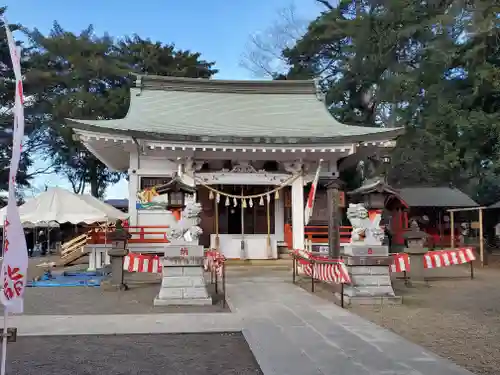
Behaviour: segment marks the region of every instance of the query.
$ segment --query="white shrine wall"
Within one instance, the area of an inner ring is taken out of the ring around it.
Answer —
[[[130,152],[129,185],[129,213],[131,226],[141,226],[170,225],[175,219],[170,211],[166,210],[142,210],[136,208],[137,194],[140,190],[140,177],[172,177],[178,170],[178,163],[167,159],[156,156],[140,155],[136,152]],[[274,200],[275,208],[275,236],[276,241],[284,241],[284,205],[283,194],[278,200]],[[231,181],[236,185],[239,181]],[[240,183],[244,183],[243,179]]]
[[[138,152],[132,152],[130,155],[129,182],[129,220],[131,226],[156,226],[154,225],[168,226],[174,223],[175,219],[172,213],[167,210],[147,210],[137,209],[137,194],[140,190],[140,177],[171,177],[177,170],[177,164],[165,158],[153,157],[143,155],[139,156]]]
[[[178,170],[178,165],[185,160],[177,157],[171,158],[172,155],[140,155],[136,152],[130,152],[129,183],[129,213],[131,226],[168,226],[176,222],[173,214],[167,210],[154,210],[136,209],[137,195],[140,189],[140,177],[172,177]],[[292,207],[291,212],[292,216],[293,248],[304,248],[304,206],[306,197],[304,197],[304,186],[313,180],[317,161],[310,160],[303,163],[307,173],[292,183]],[[232,184],[237,185],[254,184],[275,185],[279,183],[275,180],[268,180],[273,174],[272,172],[258,173],[232,173],[222,172],[202,173],[198,172],[200,176],[213,176],[214,180],[206,183]],[[275,231],[272,235],[273,251],[273,257],[276,257],[276,244],[284,239],[284,224],[285,217],[284,198],[282,193],[280,199],[274,200],[275,207],[274,224]],[[334,176],[337,172],[336,165],[336,157],[323,163],[322,175]],[[322,196],[315,204],[316,217],[324,215],[325,204]],[[284,176],[296,173],[288,168],[287,172],[277,172],[276,176]],[[216,160],[221,160],[220,154],[217,159],[205,158],[216,166]],[[262,254],[255,254],[256,258],[248,252],[249,258],[260,259]],[[265,244],[265,234],[258,240]],[[303,164],[299,163],[295,167],[301,169]],[[221,235],[221,245],[223,241],[222,236],[230,237],[231,235]],[[226,157],[230,158],[235,156],[225,153]],[[236,157],[231,160],[240,160]],[[257,245],[255,249],[262,247]],[[241,161],[248,161],[248,154],[247,159]]]

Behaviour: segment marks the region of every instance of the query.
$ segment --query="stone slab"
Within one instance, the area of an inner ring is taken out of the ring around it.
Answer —
[[[391,256],[346,256],[345,261],[346,265],[358,266],[382,266],[387,267],[393,264],[394,260]]]
[[[181,287],[176,288],[172,287],[173,288],[161,288],[158,295],[155,300],[158,299],[166,299],[164,300],[171,299],[182,299],[183,297],[183,288]]]
[[[388,246],[384,245],[359,245],[347,244],[343,246],[342,254],[348,256],[359,256],[363,257],[372,256],[388,256],[389,253]]]
[[[162,278],[162,289],[166,288],[187,287],[205,287],[205,281],[203,276],[166,276]]]
[[[182,292],[183,296],[183,299],[192,299],[209,298],[209,295],[205,287],[195,287],[193,288],[183,288]]]
[[[359,285],[355,286],[345,285],[344,288],[344,295],[351,297],[394,297],[395,295],[394,291],[392,286],[370,286],[362,285],[364,286]]]
[[[387,275],[352,275],[351,277],[352,285],[357,286],[357,285],[366,286],[391,286],[391,279],[388,273]]]
[[[212,305],[212,299],[210,298],[193,298],[189,299],[181,298],[172,298],[164,299],[156,298],[154,301],[154,306],[166,306],[189,305],[193,305],[197,306]]]
[[[358,266],[354,267],[350,267],[349,271],[352,276],[357,275],[390,275],[390,272],[388,271],[388,267],[384,266],[385,267],[371,266]]]
[[[402,297],[398,296],[388,297],[390,296],[379,297],[367,296],[369,297],[360,296],[356,296],[352,297],[344,294],[344,303],[346,306],[361,305],[397,305],[402,304]],[[334,293],[338,301],[341,301],[340,293]]]

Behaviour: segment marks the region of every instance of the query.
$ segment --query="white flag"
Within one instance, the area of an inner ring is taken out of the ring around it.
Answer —
[[[314,202],[320,173],[321,167],[321,163],[322,161],[320,160],[317,168],[316,173],[309,192],[308,197],[304,211],[304,223],[306,226],[309,222],[313,212]]]
[[[27,248],[24,233],[17,206],[15,191],[15,185],[16,177],[20,161],[22,142],[24,135],[24,122],[23,91],[20,61],[20,53],[16,46],[10,30],[6,22],[4,22],[15,78],[15,96],[14,117],[13,144],[9,175],[8,201],[7,214],[4,226],[4,256],[1,269],[2,291],[0,294],[0,300],[8,312],[15,313],[23,313],[23,301],[27,278],[28,260]]]

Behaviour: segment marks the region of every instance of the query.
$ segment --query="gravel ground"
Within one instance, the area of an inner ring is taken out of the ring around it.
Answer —
[[[153,307],[153,301],[160,289],[160,279],[159,275],[133,273],[126,275],[126,281],[131,289],[123,292],[96,287],[45,287],[27,288],[25,294],[25,310],[24,315],[67,315],[90,314],[138,314],[161,313],[205,313],[230,312],[228,305],[223,306],[223,295],[215,293],[215,286],[208,283],[208,291],[213,298],[213,306],[177,306]],[[43,269],[35,266],[47,258],[30,258],[29,279],[43,274]],[[80,269],[86,265],[80,264],[66,269]]]
[[[214,334],[173,334],[90,336],[71,336],[19,337],[17,342],[9,345],[8,354],[7,373],[11,375],[74,375],[87,374],[126,375],[130,374],[153,375],[237,375],[263,374],[241,333],[216,333]]]
[[[498,262],[492,261],[489,267],[482,269],[476,267],[476,278],[472,280],[466,278],[434,280],[429,282],[430,287],[407,288],[400,280],[394,283],[396,293],[403,296],[403,305],[367,306],[355,306],[350,308],[351,311],[412,341],[427,348],[431,351],[456,363],[479,375],[498,375],[500,366],[500,281],[500,266]],[[321,284],[317,288],[317,295],[332,301],[332,289]],[[310,282],[305,281],[300,284],[310,292]]]

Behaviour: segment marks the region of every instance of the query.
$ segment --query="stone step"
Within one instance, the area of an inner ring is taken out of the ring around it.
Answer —
[[[391,285],[378,286],[374,286],[358,285],[357,286],[345,285],[344,288],[344,295],[351,297],[355,296],[358,297],[391,297],[395,296],[394,290]]]

